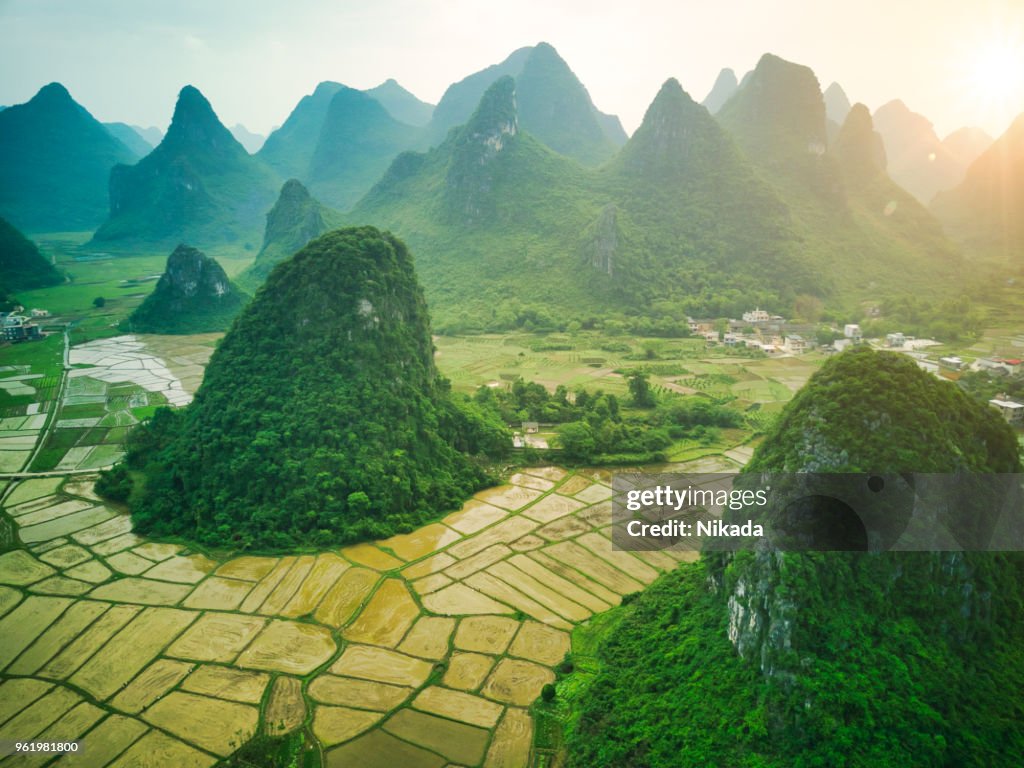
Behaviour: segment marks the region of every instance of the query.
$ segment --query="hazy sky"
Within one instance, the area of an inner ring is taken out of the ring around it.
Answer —
[[[733,67],[741,77],[766,50],[813,68],[824,87],[837,79],[851,98],[874,109],[894,97],[933,120],[940,135],[966,124],[978,125],[997,136],[1024,107],[1024,0],[618,0],[516,0],[507,3],[482,0],[172,0],[0,0],[0,104],[21,103],[48,81],[61,81],[98,119],[167,127],[177,91],[188,82],[203,90],[225,125],[240,122],[261,133],[282,122],[300,97],[328,78],[362,89],[393,77],[425,101],[436,102],[450,83],[503,58],[515,48],[545,40],[554,45],[585,84],[599,109],[618,114],[628,132],[634,130],[663,80],[674,75],[698,102],[705,96],[721,67]]]

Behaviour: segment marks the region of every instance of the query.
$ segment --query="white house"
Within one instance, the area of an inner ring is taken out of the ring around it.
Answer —
[[[844,337],[857,341],[862,338],[862,332],[859,324],[846,324],[844,327]]]
[[[1005,421],[1012,426],[1024,426],[1024,404],[1009,400],[1004,397],[989,400],[989,404],[999,410]]]

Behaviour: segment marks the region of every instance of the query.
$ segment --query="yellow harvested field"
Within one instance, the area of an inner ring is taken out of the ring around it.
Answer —
[[[267,623],[267,619],[260,617],[221,613],[207,613],[202,616],[171,645],[166,654],[171,657],[205,661],[222,662],[231,663],[242,652]]]
[[[22,678],[13,678],[0,682],[0,723],[4,722],[17,712],[35,701],[53,688],[53,684],[38,679]]]
[[[469,617],[461,620],[454,641],[454,646],[461,650],[497,655],[503,654],[519,629],[521,623],[514,619],[495,616],[486,616],[482,617]]]
[[[49,565],[36,559],[25,550],[15,550],[0,556],[0,584],[23,586],[37,582],[56,573],[55,569]]]
[[[512,550],[503,544],[495,544],[449,567],[443,574],[452,579],[460,580],[512,554]]]
[[[628,576],[574,541],[565,541],[553,545],[544,550],[547,556],[579,571],[584,575],[621,596],[643,590],[643,584]]]
[[[588,504],[592,504],[610,499],[612,496],[612,490],[604,486],[596,484],[575,494],[576,498]]]
[[[602,612],[611,608],[611,604],[595,596],[575,583],[556,574],[542,566],[536,560],[524,555],[515,555],[507,561],[519,570],[562,595],[595,613]],[[613,599],[617,600],[613,594]]]
[[[181,690],[244,703],[259,704],[271,677],[265,673],[243,671],[216,665],[201,665],[190,674],[181,685]]]
[[[202,555],[192,555],[188,556],[175,556],[162,561],[147,572],[147,578],[178,583],[196,584],[216,568],[217,563]]]
[[[592,532],[579,537],[575,540],[581,545],[638,581],[648,584],[657,578],[658,572],[638,559],[629,552],[613,550],[609,539],[596,532]]]
[[[526,710],[509,707],[506,711],[505,715],[495,732],[484,763],[485,768],[524,768],[528,765],[532,741],[532,719]]]
[[[565,516],[583,507],[584,503],[568,497],[555,494],[550,494],[532,506],[523,511],[522,514],[541,523],[547,523]]]
[[[270,573],[278,562],[278,558],[247,556],[241,556],[233,559],[218,568],[215,573],[222,577],[257,582]]]
[[[216,763],[216,759],[159,731],[152,730],[127,750],[114,762],[109,764],[109,768],[159,768],[163,766],[175,766],[175,768],[208,768]],[[81,763],[83,765],[92,765],[89,761]],[[89,756],[88,752],[82,752],[83,756]],[[61,766],[67,765],[63,760]]]
[[[136,719],[120,715],[111,715],[99,723],[97,727],[87,734],[84,740],[84,747],[80,752],[66,755],[59,761],[60,768],[93,768],[107,765],[136,741],[148,730],[147,726]]]
[[[453,583],[452,580],[443,574],[438,574],[426,576],[411,583],[411,585],[418,595],[422,596],[438,590]]]
[[[496,577],[525,594],[529,595],[539,603],[550,609],[560,616],[574,622],[584,621],[592,615],[591,611],[567,598],[538,580],[524,573],[509,562],[500,562],[488,569],[486,573]]]
[[[435,660],[440,660],[447,655],[449,648],[449,639],[455,627],[455,620],[451,618],[433,617],[423,616],[418,619],[401,644],[398,649],[402,652],[412,655]]]
[[[26,599],[3,618],[0,622],[0,637],[3,641],[0,645],[0,670],[6,668],[24,650],[71,605],[72,601],[68,598],[31,596]]]
[[[282,620],[273,620],[252,642],[235,663],[241,667],[305,675],[326,662],[335,652],[337,648],[329,631],[323,627]]]
[[[86,561],[92,557],[88,550],[73,544],[67,544],[40,555],[39,559],[57,568],[68,568]]]
[[[356,612],[378,581],[380,575],[375,571],[364,568],[351,568],[343,573],[337,582],[328,592],[314,613],[315,620],[336,628],[343,626]]]
[[[502,702],[519,706],[529,706],[539,695],[544,685],[554,682],[555,677],[551,670],[533,663],[516,659],[507,658],[500,660],[480,691],[482,695]]]
[[[131,533],[124,533],[91,546],[92,551],[97,555],[105,557],[142,544],[144,540],[135,534]]]
[[[117,514],[104,522],[84,530],[72,534],[72,538],[80,544],[91,547],[102,542],[131,533],[132,523],[129,515]]]
[[[350,645],[344,651],[339,659],[330,668],[331,673],[340,676],[346,676],[410,687],[419,687],[430,675],[433,665],[429,662],[382,648],[370,646]]]
[[[510,484],[542,491],[547,491],[554,487],[555,483],[549,480],[529,474],[517,473],[509,477],[507,481]]]
[[[545,479],[557,483],[569,474],[566,470],[556,466],[545,466],[543,467],[530,467],[523,470],[524,473]]]
[[[184,548],[180,545],[167,543],[148,542],[135,548],[133,551],[137,554],[155,562],[159,562],[171,558]]]
[[[494,506],[511,511],[517,510],[543,495],[543,491],[511,485],[506,485],[482,491],[474,495],[474,498]]]
[[[358,565],[362,565],[380,571],[387,571],[402,567],[404,563],[370,543],[364,543],[342,549],[339,553],[350,561]]]
[[[591,482],[588,478],[578,475],[574,475],[565,481],[558,489],[558,493],[568,496],[573,496],[591,486]]]
[[[0,728],[0,741],[31,740],[83,700],[78,694],[61,686],[56,686],[5,722]]]
[[[417,579],[440,572],[457,560],[446,553],[440,553],[431,557],[404,568],[401,572],[402,576],[409,580]]]
[[[129,621],[141,612],[141,607],[127,605],[117,605],[110,608],[70,645],[50,661],[38,674],[44,677],[56,679],[64,679],[75,671]]]
[[[119,572],[130,575],[140,575],[150,568],[155,566],[153,562],[130,552],[125,552],[121,551],[107,558],[107,563],[110,567]]]
[[[318,555],[314,564],[306,578],[281,612],[286,617],[295,618],[311,614],[346,570],[350,569],[350,564],[336,555],[329,553]]]
[[[96,599],[106,600],[114,602],[169,606],[178,604],[193,590],[192,585],[150,580],[145,578],[127,577],[98,587],[91,592],[90,596]]]
[[[184,607],[198,609],[207,609],[229,611],[237,609],[242,603],[254,586],[252,582],[212,576],[201,582],[189,595],[183,603]]]
[[[371,728],[383,718],[383,713],[374,712],[343,707],[325,706],[317,706],[314,712],[313,723],[313,732],[323,746],[328,747],[349,740]]]
[[[144,720],[173,734],[181,739],[221,756],[228,756],[255,734],[259,719],[259,710],[255,707],[174,690],[147,709],[142,716]]]
[[[314,556],[307,555],[298,557],[284,577],[268,596],[257,611],[264,615],[277,615],[281,613],[309,574],[316,560]]]
[[[533,621],[526,621],[519,630],[509,650],[509,655],[527,659],[548,666],[553,666],[561,662],[570,649],[570,634]]]
[[[10,674],[30,675],[36,672],[95,621],[109,606],[104,603],[89,601],[79,601],[74,603],[35,640],[5,671]]]
[[[511,605],[520,611],[534,618],[565,629],[571,629],[571,624],[554,611],[490,574],[482,571],[466,579],[466,584],[496,599]]]
[[[531,532],[539,525],[535,522],[520,516],[512,517],[452,546],[447,550],[450,554],[458,558],[465,558],[475,554],[495,544],[505,544]]]
[[[112,699],[111,704],[118,709],[130,714],[138,714],[169,690],[177,685],[194,667],[190,663],[165,659],[158,659],[136,676],[131,683]]]
[[[412,706],[418,710],[485,728],[493,728],[497,723],[503,711],[504,707],[491,701],[463,692],[437,686],[432,686],[423,690],[414,700]]]
[[[575,584],[587,592],[610,605],[618,605],[622,597],[617,593],[608,589],[601,584],[589,578],[571,566],[549,556],[544,552],[531,552],[528,557],[549,572],[556,574],[566,580]]]
[[[126,685],[140,671],[170,642],[198,617],[194,612],[163,608],[151,608],[145,610],[129,623],[71,677],[69,681],[101,700],[106,699]]]
[[[463,690],[475,690],[481,685],[494,665],[495,658],[489,656],[473,653],[454,652],[449,660],[448,668],[442,681],[445,686]]]
[[[346,744],[326,753],[326,768],[351,768],[355,766],[362,768],[444,768],[448,761],[436,754],[420,748],[394,737],[379,728]]]
[[[548,541],[561,541],[586,532],[591,531],[591,526],[587,522],[574,515],[564,517],[548,524],[537,530],[536,534]]]
[[[409,709],[403,709],[387,720],[382,727],[395,736],[443,755],[452,762],[465,765],[477,765],[483,758],[490,735],[487,730],[422,713]]]
[[[297,558],[291,557],[285,557],[279,561],[264,578],[259,581],[242,604],[239,610],[249,613],[257,611],[262,604],[278,585],[291,568]]]
[[[472,534],[509,516],[509,511],[476,499],[471,499],[465,503],[461,510],[451,514],[443,519],[444,523],[464,534]]]
[[[29,587],[29,591],[36,593],[43,594],[69,596],[78,596],[84,594],[94,586],[89,583],[67,578],[60,576],[53,576]]]
[[[325,674],[317,677],[309,684],[309,694],[315,701],[324,704],[365,709],[382,712],[387,712],[401,705],[413,692],[412,688],[371,681]]]
[[[384,581],[371,598],[369,602],[356,619],[343,633],[346,639],[355,642],[392,647],[397,646],[421,611],[401,579],[389,579]]]
[[[292,732],[304,722],[306,715],[306,704],[302,692],[302,686],[301,681],[294,677],[278,676],[274,682],[264,714],[264,729],[266,733],[273,735],[281,735]]]
[[[412,533],[397,535],[385,540],[378,542],[380,546],[392,551],[400,558],[407,561],[417,560],[431,554],[453,542],[461,538],[460,533],[439,523],[434,523],[425,526]]]
[[[92,560],[73,567],[65,571],[65,576],[94,584],[104,582],[112,576],[111,571],[105,566],[97,560]]]
[[[83,701],[64,714],[61,718],[36,736],[34,740],[42,742],[62,742],[79,740],[83,734],[105,715],[105,711],[87,702]],[[32,768],[48,763],[52,755],[37,752],[33,754],[22,754],[8,763],[15,768]]]
[[[538,536],[530,534],[514,541],[509,545],[512,550],[518,553],[522,553],[535,550],[545,545],[546,541]]]
[[[456,583],[423,597],[422,601],[425,608],[433,613],[451,616],[485,614],[509,614],[514,612],[512,608],[496,601],[485,595],[460,583]]]

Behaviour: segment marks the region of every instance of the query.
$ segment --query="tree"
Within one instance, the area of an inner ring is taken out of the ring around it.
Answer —
[[[592,427],[585,422],[572,422],[562,426],[558,432],[563,453],[566,459],[572,461],[587,461],[593,456],[596,450],[596,438]]]
[[[106,303],[106,299],[100,295],[99,297],[94,298],[92,303],[95,308],[103,308]]]
[[[656,406],[656,400],[653,392],[650,386],[647,373],[639,371],[635,371],[628,375],[628,385],[632,400],[634,406],[640,408],[650,408]]]

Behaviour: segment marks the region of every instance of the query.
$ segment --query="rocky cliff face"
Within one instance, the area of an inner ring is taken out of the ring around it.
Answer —
[[[312,197],[304,185],[295,178],[284,183],[277,201],[267,215],[263,244],[252,266],[246,273],[243,284],[247,285],[260,283],[277,263],[290,256],[327,230],[333,214]]]
[[[169,257],[164,272],[153,291],[124,324],[124,329],[134,332],[173,333],[190,333],[223,330],[248,299],[228,278],[223,269],[217,262],[194,247],[180,244]]]
[[[495,205],[492,194],[496,176],[495,164],[498,157],[515,138],[519,132],[515,85],[512,78],[507,76],[498,80],[488,89],[473,116],[455,137],[451,162],[445,179],[445,197],[449,214],[464,223],[471,224],[486,218],[493,212]]]

